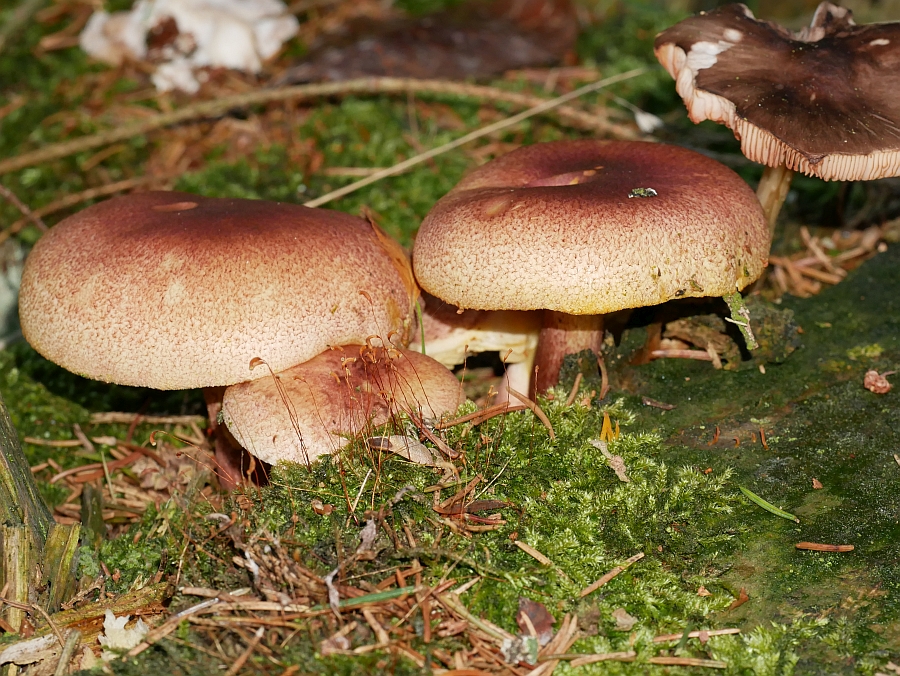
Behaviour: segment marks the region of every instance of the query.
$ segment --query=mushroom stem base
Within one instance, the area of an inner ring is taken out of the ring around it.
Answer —
[[[536,375],[534,385],[535,392],[542,393],[558,383],[560,370],[566,355],[573,354],[589,349],[599,356],[603,339],[603,315],[573,315],[545,309],[543,316],[543,324],[538,343],[535,360]]]
[[[770,244],[774,234],[776,221],[789,190],[794,172],[783,164],[775,167],[765,167],[757,189],[757,195],[768,223],[770,236]]]

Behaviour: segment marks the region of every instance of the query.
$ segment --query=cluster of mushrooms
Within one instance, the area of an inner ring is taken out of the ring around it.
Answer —
[[[795,170],[833,180],[854,180],[900,174],[900,124],[896,100],[900,87],[900,33],[895,24],[855,26],[847,10],[823,2],[810,27],[797,35],[753,17],[744,5],[732,5],[685,20],[658,36],[655,53],[673,77],[694,121],[712,119],[731,126],[747,156],[768,166],[757,196],[733,170],[697,152],[661,143],[588,140],[542,143],[520,148],[471,172],[433,207],[419,229],[411,257],[372,222],[339,212],[271,202],[210,198],[174,192],[137,193],[100,203],[62,221],[37,243],[27,260],[19,296],[23,335],[40,354],[75,373],[107,382],[164,389],[205,388],[222,484],[235,486],[248,472],[246,451],[263,462],[294,461],[308,464],[343,447],[352,437],[403,413],[423,424],[455,411],[463,399],[460,383],[449,369],[476,351],[499,351],[508,365],[505,392],[544,392],[557,383],[564,356],[589,350],[599,355],[606,313],[689,297],[732,295],[756,280],[766,266],[774,221]],[[883,85],[851,118],[849,111],[870,78],[880,78]],[[419,326],[414,307],[424,300],[424,326]],[[748,61],[755,63],[752,76],[738,70]],[[812,129],[828,118],[828,134]]]

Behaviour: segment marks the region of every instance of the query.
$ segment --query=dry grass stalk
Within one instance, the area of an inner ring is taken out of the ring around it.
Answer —
[[[538,405],[523,394],[508,386],[507,390],[509,394],[516,398],[538,418],[547,429],[551,440],[556,440],[555,432],[549,419],[544,412]]]
[[[501,403],[467,414],[455,419],[437,424],[435,428],[440,430],[447,429],[454,426],[468,422],[471,422],[473,426],[477,425],[491,418],[508,413],[524,410],[528,407],[521,405],[510,405],[507,403]]]
[[[579,597],[582,598],[592,593],[609,582],[633,564],[644,557],[644,553],[640,552],[628,559],[620,566],[616,566],[593,583],[579,592]]]
[[[526,543],[515,539],[514,543],[517,547],[543,565],[550,566],[554,566],[553,561],[540,552]]]
[[[0,175],[157,131],[169,127],[206,118],[214,118],[228,113],[234,109],[290,101],[299,101],[327,97],[363,94],[418,93],[447,94],[494,103],[502,103],[530,107],[529,115],[539,114],[556,108],[556,114],[562,122],[579,128],[620,138],[635,138],[637,133],[628,127],[613,126],[601,119],[576,109],[559,109],[562,104],[575,97],[570,95],[550,100],[495,88],[447,81],[378,77],[327,83],[256,90],[192,104],[171,112],[166,112],[98,133],[50,145],[0,161]],[[642,74],[646,69],[638,69],[594,83],[595,89]],[[524,118],[515,115],[513,124]]]

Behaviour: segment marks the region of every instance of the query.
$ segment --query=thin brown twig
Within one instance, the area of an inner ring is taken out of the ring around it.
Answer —
[[[265,631],[264,627],[259,627],[256,631],[253,638],[248,645],[245,651],[235,660],[230,669],[226,672],[225,676],[235,676],[242,668],[261,641]]]
[[[703,636],[712,637],[712,636],[729,635],[737,634],[741,633],[741,629],[737,628],[725,628],[727,629],[709,630],[702,630],[692,631],[686,634],[687,638],[699,638]],[[685,634],[683,633],[676,633],[656,636],[651,640],[655,643],[665,642],[679,640],[685,637]]]
[[[579,592],[579,597],[583,598],[603,586],[629,567],[634,563],[638,561],[644,557],[644,553],[640,552],[625,561],[621,566],[616,566],[593,583]]]
[[[54,144],[0,161],[0,175],[156,131],[163,128],[195,120],[222,116],[234,109],[277,102],[359,94],[389,94],[393,93],[442,94],[473,98],[489,102],[531,107],[551,101],[544,98],[485,86],[438,80],[420,80],[409,78],[372,77],[343,81],[258,90],[194,104],[90,135]],[[574,127],[623,138],[636,138],[637,134],[630,128],[612,124],[592,114],[571,107],[557,106],[554,113],[561,121]],[[643,73],[646,69],[640,69],[606,79],[618,82]]]
[[[67,195],[33,211],[35,217],[40,218],[92,199],[132,189],[158,180],[164,181],[174,177],[168,176],[141,176],[85,190],[81,192]],[[0,232],[0,243],[19,232],[30,219],[19,219]]]
[[[411,421],[427,439],[433,443],[439,450],[452,460],[456,459],[460,457],[460,453],[451,447],[442,439],[429,430],[427,425],[407,407],[398,403],[398,407],[409,417]]]
[[[45,4],[46,0],[26,0],[22,2],[13,10],[0,30],[0,54],[4,49],[8,40],[14,35],[20,33],[24,27],[38,10]]]
[[[0,195],[7,199],[11,203],[30,221],[43,232],[47,232],[48,228],[44,222],[25,204],[17,197],[15,193],[8,188],[0,184]]]
[[[495,416],[526,409],[527,407],[523,405],[510,405],[507,403],[500,403],[462,416],[458,418],[435,425],[435,429],[443,430],[461,424],[472,421],[475,426]]]
[[[91,414],[90,421],[91,424],[130,424],[137,418],[138,424],[145,425],[175,424],[176,425],[190,425],[191,423],[204,424],[207,422],[207,417],[196,415],[150,416],[132,413],[120,412],[98,412]]]
[[[537,418],[541,421],[548,430],[551,440],[555,440],[556,437],[554,429],[549,419],[543,411],[538,405],[523,394],[508,386],[507,391],[511,395],[523,403],[525,407],[532,411]]]
[[[45,619],[58,640],[61,648],[65,648],[65,639],[62,633],[48,613],[39,605],[36,603],[32,603],[31,607],[39,612]]]

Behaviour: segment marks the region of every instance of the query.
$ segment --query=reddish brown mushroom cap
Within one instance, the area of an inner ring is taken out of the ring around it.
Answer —
[[[367,336],[405,330],[416,291],[408,264],[369,222],[338,212],[263,201],[206,198],[183,193],[152,192],[111,199],[67,218],[44,235],[27,258],[20,293],[20,315],[24,336],[42,355],[72,371],[103,381],[168,389],[228,385],[262,375],[260,369],[250,370],[251,359],[262,358],[277,371],[314,357],[330,345],[365,341]]]
[[[790,169],[830,180],[866,180],[900,174],[900,22],[855,26],[849,10],[822,2],[809,28],[795,34],[773,23],[757,20],[743,4],[730,5],[686,19],[658,35],[655,44],[656,56],[676,81],[676,87],[695,123],[709,118],[732,128],[747,158],[771,166],[785,165]]]
[[[714,160],[683,148],[642,142],[563,141],[523,147],[474,171],[435,205],[424,221],[415,242],[413,261],[417,279],[426,291],[463,309],[547,309],[570,314],[590,315],[661,303],[673,298],[732,294],[754,280],[766,265],[769,245],[768,229],[756,196],[738,175]]]
[[[407,350],[374,348],[348,344],[342,348],[327,351],[308,361],[273,376],[260,365],[257,370],[265,371],[265,376],[253,381],[238,384],[226,389],[222,407],[224,421],[236,439],[255,456],[267,462],[291,461],[307,464],[342,447],[352,438],[388,421],[392,415],[407,411],[429,418],[437,418],[446,413],[454,413],[463,399],[460,384],[448,369],[427,356]]]

